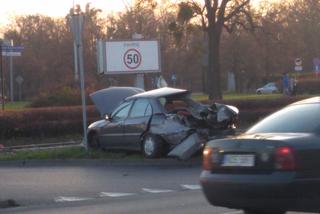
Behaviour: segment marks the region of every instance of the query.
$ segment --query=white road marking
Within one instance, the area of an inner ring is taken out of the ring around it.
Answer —
[[[181,185],[184,189],[193,190],[200,190],[201,188],[201,186],[199,185],[190,185],[184,184],[186,185]]]
[[[173,192],[173,190],[167,189],[156,189],[142,188],[143,191],[150,193],[166,193]]]
[[[93,200],[93,198],[77,197],[67,197],[62,196],[54,198],[54,201],[57,202],[69,202],[82,201],[89,200]]]
[[[98,195],[101,197],[121,197],[128,196],[137,195],[134,193],[122,193],[106,192],[102,192]]]
[[[243,211],[232,211],[234,212],[230,212],[220,213],[221,214],[243,214]]]

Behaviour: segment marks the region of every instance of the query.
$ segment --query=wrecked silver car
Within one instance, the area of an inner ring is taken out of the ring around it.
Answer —
[[[238,117],[238,109],[235,107],[216,103],[212,105],[205,105],[191,99],[191,93],[186,90],[167,87],[144,92],[142,89],[131,87],[112,87],[95,92],[90,96],[104,119],[91,124],[88,129],[88,138],[89,146],[93,148],[141,150],[146,158],[157,158],[165,155],[178,157],[181,159],[187,159],[200,150],[206,141],[213,137],[222,136],[232,133],[234,129],[234,125]]]

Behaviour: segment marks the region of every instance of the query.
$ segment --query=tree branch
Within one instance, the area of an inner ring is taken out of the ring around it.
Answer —
[[[224,21],[224,16],[227,4],[228,4],[230,0],[222,0],[219,10],[218,15],[218,21],[223,21],[224,23],[225,19]]]
[[[211,0],[205,0],[205,5],[207,12],[207,17],[209,24],[211,19],[212,20],[214,17],[213,13],[214,15],[214,13],[212,9]]]
[[[250,3],[250,0],[247,0],[245,1],[234,9],[228,16],[224,18],[224,21],[228,21],[229,20],[240,12],[243,7]]]
[[[201,21],[203,30],[206,31],[207,29],[207,23],[205,21],[205,6],[201,7],[197,2],[193,1],[192,0],[192,4],[194,8],[197,11],[195,12],[201,16]]]

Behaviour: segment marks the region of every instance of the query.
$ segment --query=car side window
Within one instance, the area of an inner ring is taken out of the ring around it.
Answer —
[[[113,120],[119,120],[123,119],[127,117],[131,106],[131,102],[127,103],[124,103],[119,106],[115,111],[115,113],[111,116]]]
[[[152,114],[152,108],[150,104],[149,104],[146,109],[145,112],[145,116],[151,116]]]
[[[150,116],[152,114],[152,110],[148,100],[146,99],[137,99],[134,104],[130,113],[130,116],[131,118],[138,117]]]

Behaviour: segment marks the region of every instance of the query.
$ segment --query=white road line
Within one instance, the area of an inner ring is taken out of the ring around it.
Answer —
[[[181,185],[184,189],[193,190],[200,190],[201,188],[201,186],[199,185],[193,185],[183,184],[185,185]]]
[[[230,212],[220,213],[221,214],[243,214],[243,211],[232,211],[234,212]]]
[[[77,197],[68,197],[60,196],[53,199],[55,200],[53,201],[58,202],[69,202],[82,201],[89,200],[93,200],[93,198]]]
[[[145,192],[152,193],[166,193],[173,192],[173,190],[167,189],[155,189],[143,188],[141,189]]]
[[[102,192],[98,195],[101,197],[122,197],[136,195],[135,193],[123,193],[107,192]]]

